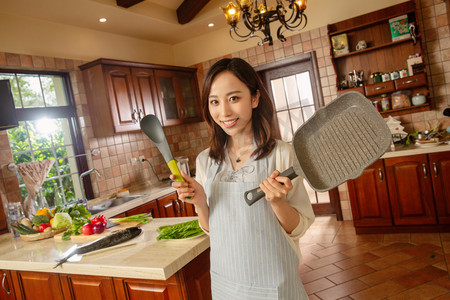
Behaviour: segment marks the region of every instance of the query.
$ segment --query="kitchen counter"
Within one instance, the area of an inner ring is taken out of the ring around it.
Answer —
[[[403,145],[396,145],[395,150],[396,151],[393,151],[389,149],[385,154],[380,157],[381,159],[388,158],[405,156],[423,154],[450,151],[450,144],[446,143],[443,143],[438,145],[428,146],[417,146],[413,144],[410,145],[406,147],[403,147]]]
[[[143,233],[135,239],[115,248],[106,249],[76,257],[73,262],[67,262],[54,269],[57,260],[65,256],[65,252],[75,245],[70,241],[58,242],[51,238],[39,241],[25,242],[9,233],[0,236],[0,269],[71,274],[92,275],[143,279],[166,280],[194,259],[209,247],[209,236],[205,235],[183,240],[166,240],[156,241],[157,234],[156,229],[161,226],[174,224],[196,219],[196,217],[177,218],[157,218],[146,224],[142,225]]]
[[[157,185],[143,184],[135,186],[129,188],[130,195],[143,195],[140,197],[135,199],[114,207],[108,208],[101,212],[105,217],[110,218],[129,210],[144,204],[148,202],[162,197],[170,194],[176,192],[176,189],[172,188],[169,182],[168,182]],[[88,205],[89,207],[97,205],[110,199],[115,197],[115,193],[111,195],[97,198],[88,201]]]

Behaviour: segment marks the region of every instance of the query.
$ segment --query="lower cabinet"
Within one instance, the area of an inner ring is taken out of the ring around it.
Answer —
[[[108,300],[112,299],[125,300],[157,299],[166,300],[212,300],[210,275],[209,248],[167,280],[153,280],[95,276],[22,271],[11,271],[15,294],[15,298],[12,292],[4,297],[4,293],[0,293],[1,299],[25,299],[29,300],[56,299],[101,299]]]
[[[15,294],[14,292],[11,278],[11,274],[9,270],[0,270],[0,273],[2,277],[1,280],[2,284],[2,288],[0,290],[0,300],[12,300],[17,298],[15,298]]]
[[[355,228],[357,233],[382,232],[400,232],[404,230],[450,231],[450,185],[450,152],[431,153],[383,159],[377,161],[366,169],[361,176],[354,180],[348,181],[349,194]]]

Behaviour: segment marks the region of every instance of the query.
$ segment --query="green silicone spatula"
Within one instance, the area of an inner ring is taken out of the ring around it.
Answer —
[[[176,181],[184,181],[178,168],[177,162],[173,157],[165,135],[163,129],[159,120],[155,115],[149,114],[144,117],[140,122],[140,126],[142,131],[154,142],[161,153],[165,160],[168,165],[171,172],[175,177]]]

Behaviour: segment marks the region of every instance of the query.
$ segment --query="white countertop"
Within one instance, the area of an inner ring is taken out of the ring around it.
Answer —
[[[385,154],[381,156],[381,159],[395,157],[423,154],[441,152],[450,151],[450,144],[446,143],[441,143],[443,144],[427,146],[429,145],[423,146],[419,146],[412,144],[406,147],[403,147],[403,145],[399,145],[395,147],[395,151],[388,150]]]
[[[143,232],[140,236],[128,242],[129,245],[104,250],[76,257],[80,261],[72,262],[67,262],[54,269],[57,259],[64,257],[65,252],[75,245],[70,241],[58,242],[51,238],[39,241],[25,242],[9,233],[0,236],[0,269],[61,273],[147,279],[166,280],[204,251],[209,248],[209,236],[205,235],[185,240],[166,240],[156,241],[157,234],[156,229],[160,226],[174,224],[196,219],[196,217],[185,217],[183,218],[157,218],[142,226]]]

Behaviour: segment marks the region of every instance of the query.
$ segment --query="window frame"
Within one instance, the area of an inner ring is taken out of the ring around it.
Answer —
[[[53,106],[28,108],[15,108],[18,121],[31,121],[43,118],[67,118],[69,125],[77,167],[80,175],[81,174],[89,169],[88,165],[79,122],[70,76],[70,72],[66,72],[42,70],[10,69],[0,68],[0,73],[19,74],[46,75],[50,75],[61,76],[64,84],[64,91],[67,101],[67,106]],[[92,199],[94,195],[90,178],[80,184],[84,184],[84,188],[87,199]]]

